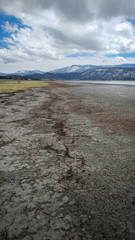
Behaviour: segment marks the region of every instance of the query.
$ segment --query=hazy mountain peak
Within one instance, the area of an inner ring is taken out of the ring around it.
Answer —
[[[45,73],[45,72],[38,70],[21,70],[19,71],[18,71],[14,73],[13,74],[13,75],[26,76],[36,74],[41,74]]]
[[[59,73],[64,73],[79,72],[80,73],[88,69],[93,69],[97,67],[93,65],[72,65],[67,67],[66,67],[59,69],[57,69],[50,72],[52,73],[56,73],[54,74]]]

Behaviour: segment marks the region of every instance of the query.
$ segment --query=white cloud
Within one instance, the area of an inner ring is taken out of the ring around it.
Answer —
[[[115,29],[119,31],[128,30],[130,32],[132,32],[132,28],[130,23],[129,22],[125,22],[123,23],[117,24],[115,28]]]
[[[2,26],[3,30],[6,32],[10,33],[18,31],[18,27],[17,24],[15,24],[11,25],[7,20],[5,24],[5,25]]]
[[[51,65],[53,70],[53,65],[57,66],[57,62],[62,65],[64,63],[70,64],[73,60],[75,64],[75,59],[67,59],[65,56],[81,52],[95,53],[94,57],[88,58],[84,57],[76,60],[77,61],[85,62],[93,64],[109,64],[108,62],[120,61],[124,63],[125,59],[121,58],[111,60],[103,56],[106,54],[117,54],[123,52],[130,52],[135,51],[135,27],[129,22],[126,19],[134,16],[135,8],[134,0],[130,0],[130,3],[123,0],[116,1],[116,0],[111,1],[107,0],[70,0],[66,1],[60,0],[44,0],[46,1],[38,0],[28,0],[30,1],[22,0],[19,1],[15,0],[10,1],[0,0],[0,6],[5,12],[19,18],[24,22],[22,23],[29,26],[32,28],[18,28],[17,24],[12,25],[7,21],[3,27],[6,32],[11,33],[11,37],[3,40],[9,45],[9,49],[0,49],[0,58],[1,64],[6,63],[19,62],[21,63],[20,67],[25,65],[25,63],[33,69],[34,64],[40,67],[44,65],[46,70],[46,65],[50,71]]]
[[[40,30],[34,31],[30,28],[26,28],[24,29],[20,29],[17,34],[11,34],[11,38],[8,38],[4,40],[10,44],[11,44],[9,49],[0,49],[0,57],[5,63],[8,62],[9,56],[13,56],[12,57],[14,60],[22,62],[27,60],[34,61],[32,60],[37,61],[45,59],[56,59],[56,55],[57,51],[53,46],[51,37],[45,35],[43,31],[39,29]]]
[[[119,56],[115,58],[115,61],[119,63],[119,64],[123,63],[127,63],[127,60],[123,57]]]

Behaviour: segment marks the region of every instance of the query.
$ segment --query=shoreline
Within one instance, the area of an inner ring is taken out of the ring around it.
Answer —
[[[90,84],[92,85],[96,84],[94,85],[108,85],[112,86],[110,85],[117,86],[130,86],[135,87],[135,81],[129,80],[131,81],[125,81],[127,80],[123,81],[121,81],[117,80],[119,81],[113,80],[108,81],[106,80],[102,81],[98,81],[97,79],[97,81],[93,80],[94,81],[88,80],[64,80],[62,81],[57,81],[60,83],[64,82],[68,84],[70,84],[70,83],[74,85],[75,84],[90,85]]]

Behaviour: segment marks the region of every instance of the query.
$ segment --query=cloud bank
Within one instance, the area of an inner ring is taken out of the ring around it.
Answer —
[[[116,59],[111,60],[104,56],[111,54],[130,53],[135,52],[135,26],[134,22],[135,4],[135,0],[131,0],[128,2],[125,0],[93,0],[70,0],[66,1],[60,0],[18,0],[0,0],[0,8],[5,14],[14,16],[21,21],[24,27],[20,27],[15,23],[13,24],[9,21],[4,22],[2,26],[3,31],[7,32],[8,36],[4,37],[1,41],[5,43],[7,47],[1,47],[0,52],[0,60],[1,64],[12,64],[20,62],[20,66],[25,66],[24,63],[29,63],[32,67],[32,62],[39,66],[41,63],[43,71],[43,65],[52,64],[52,70],[57,65],[56,60],[61,64],[69,63],[69,57],[67,60],[66,56],[76,54],[81,55],[81,53],[86,52],[91,57],[80,57],[76,58],[76,61],[81,61],[80,64],[82,64],[82,60],[95,64],[97,58],[97,64],[101,64],[105,62],[114,61]],[[126,61],[126,59],[118,56],[116,60],[121,63]]]

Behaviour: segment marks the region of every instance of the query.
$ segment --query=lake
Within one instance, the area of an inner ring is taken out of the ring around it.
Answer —
[[[135,86],[135,81],[91,81],[85,80],[87,81],[83,80],[85,81],[79,80],[72,80],[74,81],[70,80],[66,80],[64,81],[60,81],[63,82],[73,84],[96,84],[111,85],[120,85],[131,86]]]

